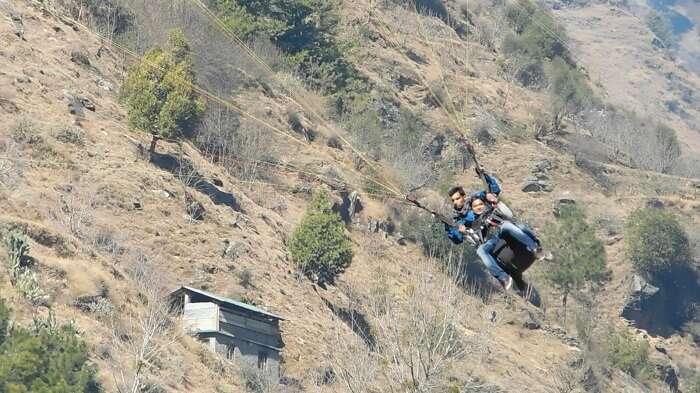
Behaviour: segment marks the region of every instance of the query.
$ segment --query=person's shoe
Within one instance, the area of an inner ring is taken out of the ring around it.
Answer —
[[[512,277],[508,276],[505,277],[507,278],[501,279],[499,278],[498,280],[499,282],[506,291],[510,289],[511,288],[513,284],[513,280]]]
[[[541,246],[538,246],[536,250],[533,253],[534,256],[536,260],[540,260],[544,259],[546,254]]]

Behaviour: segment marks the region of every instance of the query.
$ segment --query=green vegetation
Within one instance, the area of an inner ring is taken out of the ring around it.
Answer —
[[[94,379],[95,371],[89,362],[85,343],[77,337],[74,329],[68,326],[58,327],[44,326],[32,331],[14,325],[9,327],[10,313],[3,299],[0,299],[0,392],[17,393],[33,392],[40,393],[95,392],[100,391]]]
[[[513,32],[506,36],[503,43],[503,51],[510,60],[515,79],[525,86],[536,88],[550,87],[551,111],[553,120],[552,129],[559,130],[562,120],[568,116],[579,114],[598,102],[584,75],[578,68],[568,48],[568,39],[564,28],[556,22],[548,10],[528,0],[516,0],[506,6],[505,13]]]
[[[318,189],[313,196],[311,204],[298,227],[292,232],[289,243],[289,248],[294,262],[303,273],[309,275],[315,275],[332,279],[336,275],[342,272],[350,263],[352,259],[352,244],[345,231],[345,227],[340,216],[331,210],[332,204],[328,192],[322,189]]]
[[[594,229],[586,222],[584,214],[580,209],[574,206],[562,206],[560,210],[560,217],[556,226],[550,228],[546,233],[547,243],[555,258],[555,262],[549,265],[547,269],[547,278],[551,283],[562,291],[564,308],[569,293],[579,290],[587,283],[598,283],[607,279],[609,275],[606,265],[606,257],[603,242],[596,238]]]
[[[174,30],[169,35],[169,51],[165,51],[157,46],[149,50],[140,62],[132,66],[129,70],[122,88],[128,112],[128,120],[131,127],[153,134],[150,152],[154,152],[158,138],[175,139],[193,128],[205,110],[205,101],[196,96],[192,88],[194,74],[190,47],[182,31]]]
[[[676,39],[672,31],[670,23],[664,15],[652,10],[646,17],[646,23],[648,27],[657,38],[663,43],[663,47],[670,48],[677,44]]]
[[[633,334],[627,331],[613,333],[606,342],[608,360],[612,366],[625,372],[638,379],[643,379],[650,375],[651,369],[648,361],[649,353],[649,344],[643,340],[636,340]]]
[[[644,208],[632,212],[628,218],[625,240],[627,255],[637,271],[648,276],[654,277],[659,274],[670,271],[673,267],[685,264],[690,260],[690,250],[688,237],[675,215],[666,209]]]
[[[559,128],[562,120],[567,116],[577,114],[591,107],[596,99],[592,90],[587,83],[585,78],[581,72],[577,69],[573,68],[561,58],[557,56],[548,66],[546,70],[550,83],[550,91],[551,111],[553,115],[553,126],[555,130]]]
[[[40,289],[36,274],[31,269],[32,259],[29,255],[29,244],[25,235],[20,230],[12,230],[6,234],[4,239],[7,252],[6,262],[10,276],[11,283],[24,298],[35,304],[41,304],[46,298],[44,292]]]
[[[686,392],[691,393],[700,393],[700,375],[696,375],[695,377],[691,379],[688,390],[685,390]]]
[[[366,82],[347,58],[341,44],[336,40],[335,29],[339,22],[335,1],[331,0],[215,0],[214,6],[217,13],[228,27],[244,40],[250,40],[259,35],[270,40],[286,54],[288,62],[302,73],[311,86],[333,96],[338,113],[343,113],[352,106],[352,102],[366,94],[367,89]]]

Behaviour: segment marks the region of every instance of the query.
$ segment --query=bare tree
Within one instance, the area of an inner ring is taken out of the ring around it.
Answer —
[[[471,308],[464,303],[465,297],[451,279],[432,269],[423,269],[414,276],[415,280],[411,282],[406,299],[402,302],[382,294],[381,307],[377,307],[371,300],[366,308],[371,317],[372,329],[376,344],[370,349],[362,338],[343,333],[342,325],[338,324],[337,336],[330,360],[339,381],[346,392],[388,391],[393,392],[418,393],[438,391],[446,386],[446,380],[456,361],[470,352],[480,352],[479,346],[484,342],[482,336],[479,343],[466,338],[461,329],[467,317],[463,312]]]
[[[87,228],[91,225],[94,218],[92,211],[94,206],[93,199],[91,195],[80,190],[75,186],[71,185],[68,192],[60,194],[58,203],[49,213],[52,218],[61,226],[68,230],[72,234],[81,240],[86,239],[88,233]]]
[[[138,292],[138,298],[143,304],[143,310],[133,310],[129,316],[120,321],[115,319],[112,323],[112,340],[118,354],[112,373],[119,393],[134,393],[149,392],[148,380],[152,372],[160,367],[156,362],[181,336],[183,331],[170,316],[170,306],[163,283],[163,272],[159,271],[154,264],[150,263],[143,254],[136,254],[128,271],[128,275],[134,287]]]
[[[22,172],[21,167],[21,161],[18,154],[16,143],[12,140],[8,138],[0,147],[0,187],[8,190],[12,190],[16,187]]]

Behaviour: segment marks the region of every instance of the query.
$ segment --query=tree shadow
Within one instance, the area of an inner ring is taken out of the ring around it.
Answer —
[[[207,196],[214,204],[226,206],[237,212],[244,212],[236,198],[232,193],[223,192],[207,178],[200,174],[193,166],[191,162],[185,159],[180,159],[168,154],[162,154],[154,152],[150,158],[150,162],[159,168],[167,171],[173,174],[190,187]]]
[[[369,349],[374,349],[376,346],[376,339],[371,330],[371,327],[367,319],[363,313],[355,309],[340,307],[333,304],[326,299],[322,299],[326,306],[330,310],[340,319],[356,334],[362,339]]]
[[[687,331],[688,324],[700,321],[700,274],[690,265],[676,267],[670,271],[653,277],[651,283],[660,289],[654,295],[638,301],[635,306],[624,310],[622,316],[632,321],[636,327],[646,330],[651,336],[659,336],[667,338],[676,333]],[[687,332],[695,335],[697,333]]]

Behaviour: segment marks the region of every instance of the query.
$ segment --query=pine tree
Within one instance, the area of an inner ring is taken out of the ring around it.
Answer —
[[[576,206],[563,206],[560,211],[560,216],[558,225],[548,232],[548,243],[555,258],[555,262],[548,266],[547,279],[560,289],[563,295],[562,301],[565,312],[568,295],[573,292],[582,289],[587,282],[597,283],[607,279],[609,275],[606,265],[606,257],[603,243],[596,237],[594,229],[586,223],[584,213]]]
[[[140,62],[129,69],[123,88],[130,127],[153,134],[150,151],[154,152],[158,139],[176,139],[196,125],[205,109],[205,101],[197,97],[193,89],[194,73],[190,46],[181,30],[173,30],[169,37],[169,51],[165,51],[156,45],[145,54]]]
[[[331,279],[346,268],[352,260],[352,246],[349,238],[345,232],[345,227],[340,216],[331,210],[331,200],[326,190],[318,190],[314,195],[308,210],[301,222],[291,235],[289,248],[294,262],[304,274],[314,274],[320,277]]]
[[[625,238],[627,256],[637,271],[650,277],[670,271],[674,267],[687,263],[691,259],[689,243],[687,235],[674,214],[664,209],[644,208],[632,212],[628,218],[627,231]]]

